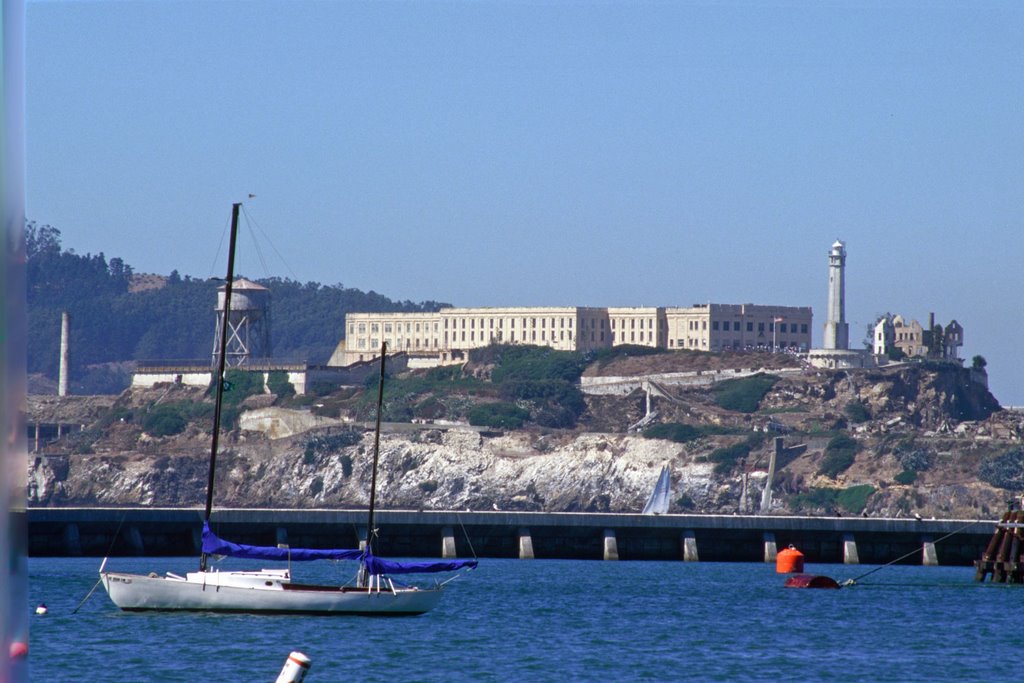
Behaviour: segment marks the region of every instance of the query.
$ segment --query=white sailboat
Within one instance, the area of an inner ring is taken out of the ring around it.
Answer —
[[[234,257],[240,204],[233,204],[223,320],[221,332],[213,431],[199,571],[179,575],[169,572],[162,575],[105,571],[106,558],[100,566],[100,580],[114,604],[123,610],[167,610],[336,615],[412,615],[427,612],[438,604],[444,587],[443,582],[427,587],[400,585],[391,577],[406,574],[447,572],[476,567],[477,560],[453,560],[433,562],[402,562],[387,560],[373,555],[374,515],[386,344],[382,344],[367,542],[363,549],[306,549],[236,544],[217,537],[210,528],[218,440],[220,428],[225,366],[227,331],[234,275]],[[291,562],[318,559],[359,561],[357,580],[351,585],[318,585],[293,582],[291,574]],[[208,559],[212,555],[286,562],[288,568],[235,571],[220,571],[209,566]]]
[[[659,477],[653,490],[641,514],[666,514],[669,509],[671,501],[671,492],[670,469],[667,464],[662,467]]]

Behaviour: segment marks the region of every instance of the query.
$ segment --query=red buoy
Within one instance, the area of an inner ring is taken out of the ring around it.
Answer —
[[[816,588],[839,589],[840,585],[833,579],[827,576],[804,574],[798,574],[787,578],[784,587],[801,588]]]
[[[796,573],[803,572],[804,568],[804,555],[791,544],[788,548],[783,550],[777,554],[776,569],[777,573]]]

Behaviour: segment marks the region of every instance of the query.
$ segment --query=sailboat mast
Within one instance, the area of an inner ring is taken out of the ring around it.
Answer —
[[[377,475],[379,455],[379,448],[385,372],[385,362],[387,345],[385,340],[381,345],[380,355],[381,359],[378,392],[374,447],[373,456],[369,510],[366,542],[367,552],[371,552],[371,541],[374,534],[374,519]]]
[[[221,422],[226,358],[226,350],[234,273],[234,263],[240,203],[233,203],[232,210],[227,271],[222,321],[220,333],[218,363],[215,378],[215,406],[211,447],[209,462],[208,483],[204,519],[207,524],[211,517],[214,487],[214,478]],[[202,553],[200,559],[200,571],[205,571],[207,566],[207,553]]]

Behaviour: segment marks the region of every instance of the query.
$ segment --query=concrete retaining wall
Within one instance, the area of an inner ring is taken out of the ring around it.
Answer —
[[[539,559],[608,559],[610,547],[619,560],[681,560],[763,562],[768,555],[767,542],[781,548],[792,544],[803,552],[808,562],[883,564],[920,549],[904,562],[967,566],[981,556],[997,521],[806,517],[687,515],[646,516],[635,514],[482,512],[385,510],[377,512],[380,552],[392,556],[440,557],[443,553],[467,556],[523,558],[523,538],[529,538],[530,556]],[[202,514],[201,509],[33,508],[28,511],[29,551],[31,556],[188,555],[197,554]],[[213,512],[214,528],[221,535],[235,542],[274,545],[284,536],[294,547],[357,547],[366,524],[366,510],[301,510],[223,509]]]

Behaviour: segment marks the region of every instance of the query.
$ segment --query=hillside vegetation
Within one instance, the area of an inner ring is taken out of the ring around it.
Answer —
[[[62,247],[60,230],[30,223],[26,229],[28,318],[27,323],[27,371],[55,381],[58,369],[61,313],[67,310],[71,315],[70,365],[73,394],[118,393],[128,385],[130,371],[124,361],[205,359],[211,356],[216,292],[222,281],[182,277],[176,270],[166,277],[138,276],[120,257],[107,259],[103,253],[81,255]],[[254,279],[271,290],[272,342],[276,359],[324,363],[344,334],[344,315],[350,311],[432,311],[444,305],[437,302],[394,301],[374,292],[312,282],[304,283],[278,278]]]
[[[830,371],[812,369],[787,354],[711,353],[628,347],[585,353],[562,352],[543,347],[499,345],[473,351],[465,364],[392,374],[384,386],[381,503],[384,507],[639,512],[664,463],[672,466],[673,512],[756,512],[765,486],[771,486],[773,504],[762,513],[905,515],[975,518],[994,516],[1024,490],[1024,417],[1001,408],[985,387],[984,364],[970,371],[954,363],[900,363],[874,370]],[[131,360],[209,358],[217,282],[172,275],[139,277],[120,259],[63,250],[56,228],[28,226],[29,372],[55,378],[61,311],[72,313],[72,393],[117,393],[113,396],[29,397],[29,422],[83,425],[31,456],[27,491],[30,505],[195,505],[204,498],[212,406],[209,389],[169,384],[145,390],[124,390]],[[372,435],[366,429],[376,416],[376,378],[354,386],[315,385],[308,395],[296,396],[284,373],[272,373],[265,386],[260,376],[231,370],[225,403],[217,504],[239,506],[346,507],[366,505]],[[395,302],[373,292],[279,279],[259,280],[271,290],[275,357],[322,362],[341,338],[346,311],[437,310],[438,302]],[[623,383],[619,394],[587,395],[583,381],[594,377]],[[705,383],[673,383],[678,374],[708,377]],[[767,480],[774,455],[774,479]]]
[[[1001,410],[987,390],[958,365],[908,364],[873,371],[820,371],[778,364],[776,359],[756,354],[706,354],[709,363],[721,367],[774,369],[710,386],[662,387],[672,393],[651,397],[655,417],[639,433],[628,430],[645,416],[647,400],[641,389],[624,396],[593,396],[582,393],[578,379],[598,365],[646,363],[645,370],[673,371],[674,363],[693,363],[691,355],[624,348],[601,354],[574,354],[537,347],[496,346],[474,352],[463,365],[400,373],[387,378],[384,404],[386,427],[382,448],[384,506],[472,509],[639,511],[664,462],[672,465],[675,512],[756,512],[777,438],[782,440],[773,482],[773,514],[926,515],[975,518],[994,515],[1024,487],[1021,416]],[[377,380],[309,396],[294,396],[278,377],[271,392],[234,375],[227,414],[233,426],[241,414],[268,415],[292,425],[286,433],[251,420],[227,434],[219,504],[244,506],[343,507],[365,505]],[[195,504],[203,492],[202,472],[209,441],[208,391],[172,385],[125,393],[86,430],[54,444],[32,470],[29,499],[36,505],[109,504]]]

